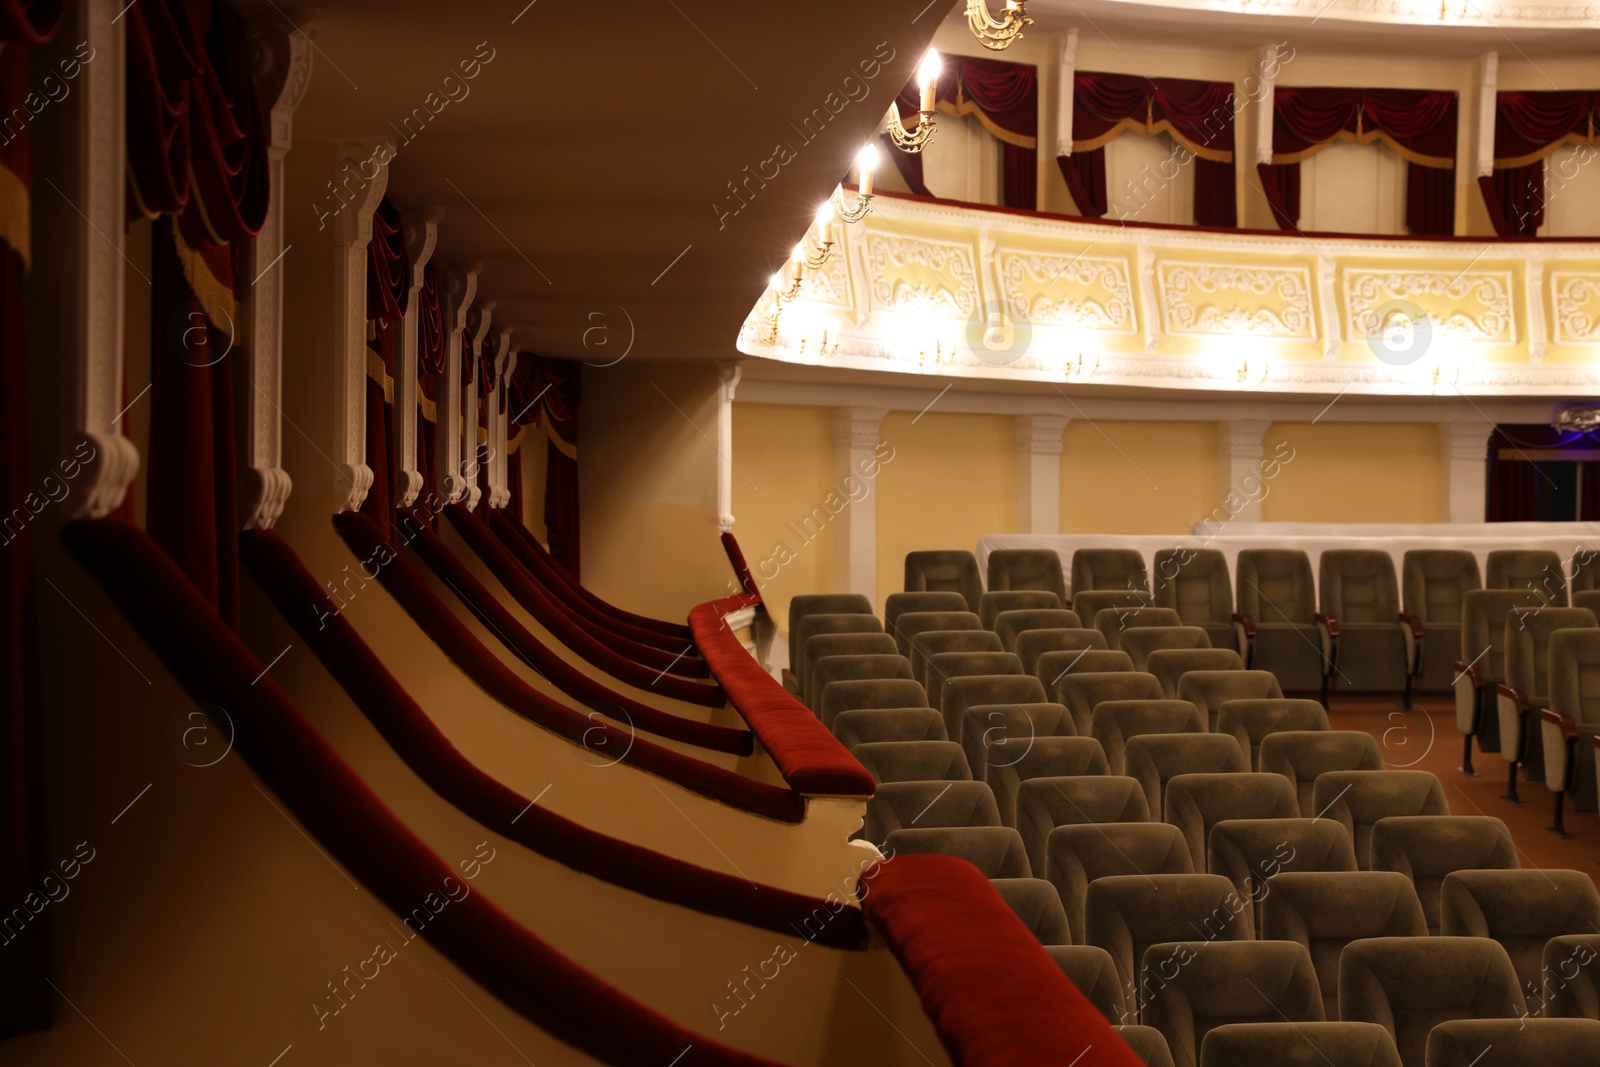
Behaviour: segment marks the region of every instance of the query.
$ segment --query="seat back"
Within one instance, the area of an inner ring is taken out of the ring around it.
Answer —
[[[1214,734],[1143,734],[1127,740],[1124,748],[1126,774],[1138,780],[1145,792],[1147,804],[1153,818],[1163,818],[1163,801],[1168,781],[1181,774],[1200,773],[1243,773],[1248,770],[1244,757],[1231,737]]]
[[[1093,710],[1102,700],[1133,700],[1162,699],[1160,685],[1152,675],[1131,671],[1089,672],[1074,671],[1058,678],[1053,687],[1056,700],[1069,708],[1073,715],[1078,733],[1084,736],[1091,736]]]
[[[957,592],[966,600],[966,610],[977,611],[982,591],[982,583],[976,560],[971,551],[961,550],[910,551],[906,556],[904,563],[904,591],[909,592]]]
[[[1056,827],[1046,841],[1046,864],[1040,874],[1055,885],[1076,943],[1086,942],[1085,903],[1089,885],[1100,877],[1195,873],[1186,843],[1177,828],[1164,823],[1144,822],[1125,822],[1102,825],[1073,824]]]
[[[1074,627],[1070,628],[1030,629],[1019,633],[1013,651],[1020,657],[1026,673],[1036,673],[1039,659],[1044,654],[1055,651],[1081,651],[1085,649],[1108,649],[1104,637],[1099,631],[1091,628]]]
[[[926,612],[943,611],[966,612],[972,610],[962,593],[948,590],[932,591],[898,592],[886,596],[884,614],[884,627],[887,632],[894,632],[896,622],[901,615],[914,612]]]
[[[1112,649],[1120,648],[1121,637],[1128,630],[1141,627],[1175,627],[1181,625],[1181,620],[1174,609],[1150,607],[1119,607],[1102,608],[1094,614],[1092,625],[1106,637],[1108,647]]]
[[[1594,589],[1576,591],[1572,594],[1571,603],[1573,607],[1584,608],[1596,613],[1600,618],[1600,590]]]
[[[1091,735],[1100,742],[1105,753],[1110,773],[1120,775],[1125,773],[1125,746],[1128,739],[1145,734],[1205,733],[1205,723],[1197,709],[1188,701],[1160,699],[1106,700],[1096,705],[1091,715]]]
[[[987,562],[987,588],[995,591],[1040,590],[1053,593],[1064,601],[1067,594],[1060,557],[1051,549],[999,549],[990,552]]]
[[[1258,1022],[1218,1025],[1207,1034],[1201,1045],[1200,1067],[1259,1067],[1264,1064],[1278,1064],[1302,1067],[1325,1063],[1346,1067],[1403,1067],[1389,1031],[1378,1024],[1336,1021],[1320,1022]],[[1328,992],[1323,990],[1324,1001],[1329,1000]]]
[[[1525,1019],[1459,1019],[1440,1023],[1428,1035],[1426,1046],[1426,1067],[1523,1067],[1536,1064],[1559,1064],[1563,1067],[1600,1067],[1600,1020],[1529,1018]]]
[[[1016,827],[1022,836],[1033,870],[1045,871],[1048,836],[1057,826],[1148,821],[1150,815],[1143,789],[1135,779],[1117,776],[1089,776],[1066,778],[1033,778],[1019,784],[1016,803]]]
[[[1547,702],[1550,663],[1549,652],[1552,635],[1558,630],[1597,627],[1596,615],[1584,608],[1547,607],[1540,610],[1510,615],[1505,622],[1504,635],[1506,683],[1523,694],[1529,705],[1534,707]]]
[[[1505,681],[1505,650],[1504,635],[1508,621],[1518,626],[1523,615],[1537,611],[1540,604],[1529,590],[1480,589],[1469,591],[1464,595],[1461,641],[1461,662],[1476,666],[1490,685]]]
[[[963,720],[969,709],[980,706],[1049,703],[1043,688],[1036,678],[1021,674],[1019,666],[1016,671],[1009,673],[959,675],[946,678],[939,690],[941,697],[941,712],[944,717],[947,731],[951,737],[963,737]]]
[[[1543,972],[1545,977],[1542,992],[1546,1017],[1600,1019],[1600,933],[1577,934],[1552,937],[1545,946]]]
[[[986,780],[990,758],[998,764],[1013,764],[1023,759],[1038,739],[1076,736],[1075,724],[1069,711],[1061,704],[1032,702],[968,706],[964,713],[959,737],[975,780]]]
[[[1230,625],[1234,608],[1234,597],[1225,557],[1220,550],[1173,548],[1160,550],[1154,555],[1154,605],[1176,610],[1185,625],[1219,624]]]
[[[1568,593],[1564,566],[1558,553],[1550,550],[1492,550],[1487,554],[1485,587],[1492,589],[1512,589],[1533,592],[1542,602],[1556,606],[1566,606]]]
[[[1005,902],[1042,945],[1064,944],[1070,942],[1070,932],[1058,896],[1051,885],[1042,879],[1030,878],[994,879],[991,884]]]
[[[1054,592],[1042,590],[997,590],[991,589],[981,595],[979,613],[984,629],[993,629],[995,620],[1001,612],[1014,610],[1050,610],[1063,608],[1064,600]]]
[[[1018,746],[1008,742],[991,743],[986,754],[986,779],[993,791],[1002,822],[1008,825],[1017,825],[1017,794],[1022,784],[1033,779],[1053,780],[1086,776],[1107,776],[1109,769],[1100,743],[1092,737],[1062,736],[1037,737],[1030,743]]]
[[[1062,700],[1058,684],[1066,677],[1073,674],[1106,673],[1133,673],[1132,659],[1125,652],[1093,648],[1079,651],[1046,652],[1038,658],[1033,675],[1039,679],[1053,699]]]
[[[1438,549],[1407,550],[1402,557],[1402,610],[1418,617],[1426,624],[1459,624],[1463,621],[1464,604],[1466,593],[1483,588],[1476,556],[1468,550]]]
[[[1402,873],[1413,881],[1431,934],[1440,933],[1440,893],[1445,877],[1460,869],[1515,869],[1520,866],[1517,852],[1505,823],[1489,816],[1431,816],[1397,816],[1380,819],[1373,827],[1370,845],[1370,869]]]
[[[797,624],[806,616],[816,614],[832,615],[845,614],[855,614],[874,616],[872,604],[867,598],[858,594],[801,594],[791,598],[788,615],[788,639],[789,663],[792,669],[796,667],[800,648],[797,639]]]
[[[1337,619],[1342,624],[1397,623],[1400,609],[1399,589],[1392,557],[1387,551],[1375,549],[1329,549],[1321,554],[1318,571],[1322,613]]]
[[[1211,642],[1206,630],[1195,626],[1151,626],[1128,629],[1121,634],[1120,647],[1129,654],[1137,670],[1147,670],[1149,656],[1156,651],[1167,650],[1191,651],[1212,649]],[[1224,649],[1229,653],[1236,659],[1238,654],[1229,649]],[[1156,611],[1166,611],[1172,609],[1149,609]]]
[[[1091,945],[1069,945],[1065,946],[1046,946],[1046,951],[1071,981],[1114,1027],[1136,1023],[1136,1016],[1127,1008],[1113,961],[1104,949]]]
[[[886,837],[884,854],[890,858],[908,854],[940,854],[956,856],[974,864],[987,879],[1033,877],[1020,836],[1011,827],[979,826],[958,827],[909,827],[894,831]]]
[[[822,687],[816,710],[824,723],[833,728],[840,713],[851,710],[917,708],[930,707],[924,688],[912,679],[906,678],[870,678],[840,679]]]
[[[1207,840],[1205,866],[1210,872],[1223,874],[1233,882],[1241,897],[1252,901],[1256,909],[1258,932],[1262,927],[1261,903],[1272,891],[1271,878],[1285,871],[1314,872],[1354,872],[1357,868],[1353,845],[1345,828],[1329,820],[1297,818],[1223,819],[1212,824]]]
[[[1311,730],[1307,731],[1278,731],[1263,738],[1258,750],[1258,767],[1262,772],[1280,774],[1296,788],[1302,817],[1313,818],[1323,814],[1315,798],[1315,782],[1326,772],[1354,770],[1371,771],[1383,770],[1384,764],[1375,739],[1364,731]]]
[[[926,631],[916,634],[912,639],[909,657],[914,678],[926,687],[928,683],[929,661],[932,656],[944,653],[995,653],[1003,651],[999,637],[990,630],[976,629],[943,631]]]
[[[1447,937],[1492,938],[1505,948],[1522,986],[1538,1007],[1544,983],[1543,961],[1546,944],[1554,937],[1577,934],[1595,934],[1600,928],[1600,893],[1588,874],[1570,869],[1524,870],[1516,869],[1457,870],[1445,876],[1440,893],[1440,934]]]
[[[1141,1009],[1147,998],[1137,982],[1147,948],[1154,944],[1201,939],[1217,942],[1254,939],[1253,919],[1248,908],[1241,907],[1228,880],[1220,875],[1198,874],[1107,875],[1090,882],[1085,899],[1085,942],[1105,949],[1111,955],[1128,1000]]]
[[[893,831],[913,826],[928,828],[974,826],[1000,826],[1000,820],[991,789],[984,783],[969,781],[889,782],[879,786],[868,803],[862,835],[870,842],[881,845]]]
[[[1143,1020],[1164,1034],[1176,1067],[1198,1067],[1202,1042],[1213,1028],[1231,1023],[1288,1021],[1293,1023],[1324,1022],[1323,999],[1307,950],[1294,942],[1236,941],[1212,943],[1172,943],[1148,948],[1141,983],[1148,991]],[[1175,972],[1160,970],[1160,962],[1173,958],[1177,949],[1188,949],[1185,964]]]
[[[1247,755],[1253,769],[1260,769],[1259,748],[1263,739],[1271,734],[1292,731],[1330,731],[1331,727],[1326,710],[1318,701],[1307,699],[1267,699],[1235,699],[1224,701],[1217,711],[1217,732],[1233,735]]]
[[[910,657],[912,639],[919,634],[932,631],[982,630],[978,614],[968,611],[937,611],[933,612],[904,612],[899,615],[889,633],[894,639],[901,655]]]
[[[1036,630],[1047,630],[1076,629],[1082,627],[1079,618],[1075,612],[1065,609],[1027,609],[1002,612],[996,619],[993,629],[1001,639],[1002,645],[1007,651],[1016,651],[1017,642],[1022,634]]]
[[[1181,677],[1190,671],[1243,671],[1245,665],[1238,653],[1230,648],[1160,648],[1148,652],[1143,669],[1157,677],[1166,696],[1176,697]]]
[[[1072,593],[1075,601],[1081,593],[1093,591],[1150,591],[1149,577],[1142,553],[1136,550],[1102,548],[1098,549],[1078,549],[1073,554],[1071,564]]]
[[[973,777],[961,746],[950,740],[931,741],[896,741],[863,743],[853,748],[853,754],[878,783],[930,781],[970,781]]]
[[[835,715],[832,728],[835,736],[848,750],[860,744],[893,741],[907,741],[948,740],[944,727],[942,715],[934,708],[909,708],[846,710]]]
[[[1247,772],[1187,773],[1172,776],[1166,784],[1163,803],[1163,819],[1181,830],[1190,849],[1196,869],[1205,869],[1209,836],[1214,825],[1229,820],[1288,820],[1299,815],[1294,789],[1279,775]]]
[[[798,657],[790,659],[790,666],[804,693],[804,680],[809,677],[811,663],[814,657],[809,644],[812,638],[826,634],[880,634],[884,630],[874,614],[830,614],[812,613],[804,616],[797,620],[789,636],[790,646]]]
[[[1244,549],[1239,553],[1236,563],[1237,578],[1236,597],[1239,612],[1252,618],[1259,624],[1285,624],[1308,625],[1314,623],[1316,611],[1315,592],[1309,556],[1301,549]]]
[[[823,697],[829,685],[842,681],[879,680],[900,680],[911,681],[909,663],[896,653],[826,656],[813,664],[813,698],[809,703],[818,711],[825,725],[832,729],[832,717],[825,707]],[[909,706],[925,706],[927,702],[926,697]]]
[[[926,686],[929,705],[943,709],[944,686],[954,678],[981,675],[1022,674],[1020,661],[1014,654],[1002,651],[985,652],[956,652],[936,653],[926,658]],[[947,720],[947,728],[953,733],[959,729],[959,720],[953,723]]]
[[[1183,674],[1178,683],[1177,697],[1190,700],[1207,716],[1208,728],[1214,731],[1217,727],[1217,716],[1222,704],[1233,699],[1283,699],[1283,693],[1277,676],[1268,670],[1192,670]]]
[[[1072,607],[1086,623],[1092,623],[1098,613],[1109,608],[1132,608],[1153,606],[1151,595],[1145,591],[1122,589],[1074,591]]]
[[[821,633],[809,638],[801,649],[802,673],[800,677],[802,697],[809,706],[814,704],[820,690],[816,683],[816,668],[823,658],[886,655],[899,655],[897,644],[890,635],[876,631],[862,632],[843,632]]]
[[[1600,726],[1600,628],[1558,630],[1551,637],[1548,655],[1548,694],[1550,707],[1574,720],[1582,726]]]
[[[1330,770],[1317,777],[1313,789],[1313,804],[1319,817],[1334,818],[1351,831],[1359,865],[1364,871],[1371,868],[1370,842],[1373,824],[1388,816],[1450,815],[1449,806],[1438,778],[1429,772],[1412,770]],[[1317,734],[1325,738],[1332,734]]]

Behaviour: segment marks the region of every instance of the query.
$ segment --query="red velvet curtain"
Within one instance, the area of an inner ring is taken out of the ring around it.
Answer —
[[[1281,87],[1274,91],[1273,162],[1260,168],[1264,191],[1280,229],[1298,229],[1299,209],[1299,164],[1338,138],[1364,143],[1378,138],[1408,161],[1406,226],[1414,235],[1448,235],[1454,231],[1454,175],[1458,101],[1454,91]]]
[[[1149,135],[1167,132],[1191,158],[1195,168],[1195,224],[1229,229],[1237,225],[1234,159],[1234,93],[1230,83],[1081,71],[1074,74],[1073,155],[1057,160],[1082,216],[1102,217],[1112,206],[1105,171],[1105,144],[1127,130]],[[1156,181],[1170,180],[1171,174],[1154,175]]]
[[[1568,140],[1580,140],[1592,146],[1600,144],[1596,131],[1600,124],[1600,90],[1500,92],[1497,97],[1493,175],[1479,178],[1479,186],[1498,236],[1534,237],[1543,223],[1545,202],[1544,159]]]
[[[977,114],[984,127],[1002,141],[1002,167],[1001,186],[1003,206],[1032,210],[1037,204],[1038,78],[1035,66],[979,57],[946,55],[937,85],[936,104],[939,111],[954,115]],[[913,154],[914,164],[902,160],[907,154],[891,148],[891,154],[913,192],[932,196],[923,182],[920,156]],[[914,80],[901,92],[897,102],[902,116],[914,117],[920,105],[920,88]]]
[[[520,355],[510,377],[507,406],[515,425],[540,424],[551,438],[546,447],[547,469],[544,511],[549,553],[576,579],[580,574],[579,480],[577,460],[566,449],[577,450],[577,414],[581,401],[582,363],[541,357],[525,352]],[[523,448],[534,447],[531,441],[525,438]],[[557,444],[557,438],[568,447],[564,449]]]
[[[1534,521],[1540,518],[1540,496],[1548,478],[1536,461],[1536,454],[1572,449],[1588,452],[1600,447],[1600,434],[1560,430],[1545,424],[1497,425],[1487,445],[1488,478],[1486,500],[1486,521]],[[1580,510],[1576,517],[1580,520],[1600,519],[1600,463],[1580,461],[1578,473]]]
[[[407,311],[411,265],[398,209],[385,197],[374,214],[372,236],[368,246],[366,289],[366,313],[370,338],[368,344],[369,370],[366,383],[366,460],[373,473],[373,483],[360,509],[387,535],[393,526],[394,491],[392,463],[393,435],[393,379],[399,367],[402,322]]]
[[[45,799],[36,614],[36,576],[32,524],[68,468],[50,469],[49,478],[35,486],[28,453],[28,381],[24,331],[25,296],[23,289],[30,245],[28,192],[32,179],[30,126],[25,124],[0,140],[0,176],[0,451],[0,663],[0,898],[10,910],[35,893],[51,862],[46,852]],[[49,913],[46,909],[18,931],[10,928],[0,935],[0,1039],[50,1026],[53,1000],[45,979],[49,969]],[[29,48],[49,42],[59,26],[60,4],[55,0],[0,0],[0,117],[9,118],[19,109],[27,116]]]

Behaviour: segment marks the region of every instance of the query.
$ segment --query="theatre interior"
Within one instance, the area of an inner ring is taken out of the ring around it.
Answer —
[[[614,9],[572,0],[0,0],[0,1067],[492,1067],[1600,1067],[1600,8],[1585,0],[634,0]]]

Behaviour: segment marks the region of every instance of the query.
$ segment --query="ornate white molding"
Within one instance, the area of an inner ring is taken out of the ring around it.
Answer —
[[[1451,3],[1449,9],[1409,0],[1276,0],[1250,0],[1247,9],[1236,0],[1155,0],[1153,8],[1218,12],[1226,15],[1273,16],[1317,21],[1436,27],[1445,36],[1461,28],[1492,29],[1501,32],[1522,27],[1546,30],[1558,27],[1591,28],[1600,17],[1600,5],[1574,0],[1570,2],[1520,2],[1516,0],[1475,0],[1470,4]],[[1149,18],[1153,17],[1151,0],[1136,0]]]
[[[74,415],[77,453],[86,442],[93,450],[80,475],[74,517],[101,518],[120,506],[140,464],[137,450],[115,425],[123,407],[123,383],[125,162],[124,35],[115,22],[120,6],[113,0],[79,0],[72,7],[79,34],[93,50],[95,62],[84,64],[70,106],[76,141],[73,179],[65,193],[77,215],[72,236],[72,322],[60,324],[69,334],[76,373]]]
[[[488,415],[490,500],[489,507],[499,509],[508,506],[511,497],[508,480],[509,411],[505,402],[510,372],[517,358],[511,344],[512,328],[506,325],[499,330],[494,371],[494,391],[489,396]]]
[[[1273,153],[1272,144],[1275,109],[1275,85],[1276,75],[1280,68],[1278,44],[1274,43],[1265,46],[1260,50],[1255,74],[1260,78],[1260,97],[1253,116],[1255,125],[1255,141],[1254,162],[1259,165],[1271,163]]]
[[[463,394],[462,455],[461,472],[465,481],[464,502],[468,510],[475,510],[482,496],[478,467],[487,460],[480,448],[478,414],[479,368],[483,345],[491,326],[495,302],[489,301],[472,307],[468,312],[467,328],[471,333],[470,349],[467,354],[471,361],[471,370],[464,375],[468,380]]]
[[[1437,333],[1464,341],[1513,343],[1517,341],[1513,308],[1513,277],[1511,271],[1481,269],[1464,271],[1409,269],[1371,269],[1348,267],[1341,273],[1345,288],[1348,336],[1360,337],[1372,334],[1379,310],[1389,302],[1427,297],[1445,298],[1456,303],[1451,310],[1441,313],[1426,309]],[[1465,305],[1463,301],[1476,301],[1476,308]]]
[[[886,409],[849,407],[836,410],[834,414],[834,441],[836,448],[850,450],[870,450],[876,448],[881,441],[880,431],[882,422],[888,413]]]
[[[395,155],[392,141],[341,143],[336,156],[336,172],[355,176],[365,183],[356,193],[357,198],[336,215],[333,228],[337,259],[334,295],[336,318],[336,344],[338,464],[348,484],[340,510],[358,511],[371,487],[374,473],[366,462],[366,287],[367,251],[372,235],[373,215],[382,201],[388,178],[387,159]]]
[[[999,289],[1011,318],[1037,324],[1129,333],[1136,329],[1133,294],[1126,257],[1088,255],[1087,250],[1076,254],[998,249],[994,254]],[[1096,291],[1098,295],[1078,299],[1052,291],[1061,282]]]
[[[424,212],[407,212],[402,216],[403,234],[411,264],[406,315],[403,320],[400,356],[394,377],[392,435],[395,506],[402,509],[412,506],[420,494],[423,479],[418,467],[417,447],[418,421],[417,382],[421,325],[420,296],[426,267],[436,246],[438,223],[444,213],[443,208],[431,208]]]
[[[1549,276],[1554,314],[1551,329],[1552,339],[1558,343],[1600,344],[1600,271],[1563,270],[1551,270]],[[1538,296],[1542,303],[1543,294],[1539,292]]]
[[[733,440],[733,401],[742,373],[739,360],[718,361],[719,388],[718,393],[717,426],[718,473],[717,478],[718,523],[720,531],[727,532],[733,528],[735,520],[732,510]]]
[[[1161,259],[1158,268],[1165,334],[1187,336],[1226,334],[1288,339],[1313,339],[1315,334],[1309,269],[1297,265],[1274,267],[1218,264]],[[1258,301],[1248,305],[1237,299],[1228,304],[1216,299],[1218,294],[1229,292],[1254,296]],[[1269,297],[1278,297],[1278,307],[1270,306]]]
[[[1497,107],[1498,77],[1498,52],[1489,52],[1475,59],[1476,79],[1475,121],[1474,125],[1475,177],[1492,176],[1494,155],[1494,130]]]
[[[480,269],[476,266],[466,270],[447,265],[440,272],[441,299],[448,328],[446,363],[443,380],[436,398],[435,451],[435,491],[445,502],[460,503],[469,495],[462,447],[464,436],[463,422],[462,351],[468,317],[476,296]]]
[[[1061,456],[1064,449],[1064,433],[1071,419],[1064,416],[1027,415],[1016,418],[1016,445],[1019,453],[1030,456]]]
[[[869,232],[865,243],[867,263],[872,281],[872,294],[875,305],[889,311],[904,312],[930,311],[949,316],[970,316],[982,301],[971,245]],[[898,283],[889,275],[889,269],[903,270],[910,266],[923,275],[914,284]]]

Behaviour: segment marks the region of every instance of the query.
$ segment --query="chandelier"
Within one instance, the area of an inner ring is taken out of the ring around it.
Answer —
[[[1600,429],[1600,405],[1569,405],[1558,409],[1551,423],[1553,428],[1566,431],[1591,432]]]
[[[842,186],[836,188],[832,201],[833,213],[846,223],[860,222],[869,213],[873,192],[873,174],[879,155],[877,146],[869,141],[856,156],[857,182],[858,190],[854,206],[847,204]]]
[[[987,0],[968,0],[966,14],[970,29],[976,39],[984,46],[992,50],[1004,50],[1022,36],[1023,29],[1034,21],[1025,14],[1025,0],[1006,0],[1003,7],[1004,17],[997,21],[990,15]]]
[[[936,50],[929,49],[918,68],[917,78],[920,88],[920,100],[917,125],[908,133],[905,127],[896,102],[891,101],[886,114],[887,131],[895,147],[910,153],[920,152],[936,130],[934,117],[936,102],[937,81],[941,70],[940,58]]]

